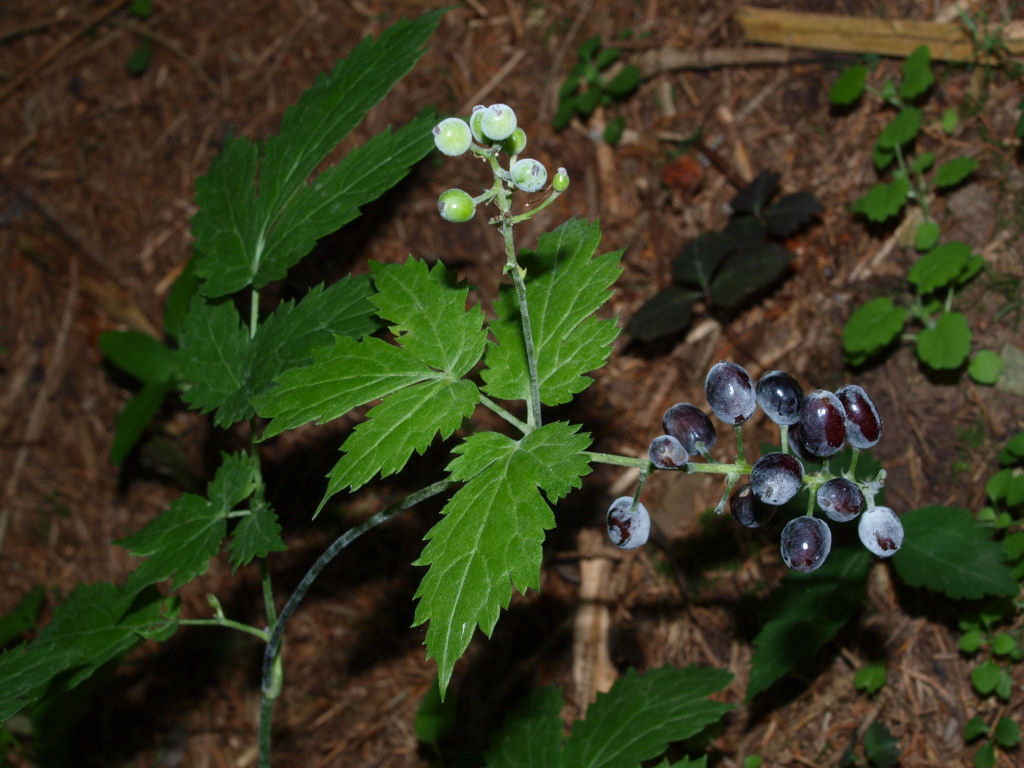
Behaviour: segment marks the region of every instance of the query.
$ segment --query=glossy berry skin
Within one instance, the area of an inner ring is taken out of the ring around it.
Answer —
[[[846,418],[846,440],[850,445],[859,449],[868,449],[877,444],[882,434],[882,421],[873,402],[864,389],[857,385],[848,385],[837,390],[836,394],[843,406]]]
[[[516,187],[525,192],[537,192],[543,187],[547,180],[547,171],[541,162],[527,158],[518,160],[511,166],[510,173],[512,180]]]
[[[564,167],[559,167],[556,172],[552,180],[552,187],[555,191],[560,193],[565,191],[568,189],[570,181],[567,171]]]
[[[650,518],[648,512],[642,503],[638,503],[636,511],[631,513],[632,497],[624,496],[616,499],[609,508],[606,521],[606,527],[609,538],[614,545],[622,549],[635,549],[646,543],[650,533]]]
[[[799,421],[799,410],[803,395],[800,385],[789,375],[781,371],[773,370],[762,375],[758,381],[756,388],[756,396],[757,402],[768,417],[775,423],[781,425],[793,425]]]
[[[757,404],[754,385],[745,369],[735,363],[722,361],[713,366],[708,373],[705,382],[705,392],[708,403],[712,410],[719,419],[728,424],[737,425],[748,420],[756,408]]]
[[[466,152],[472,142],[472,134],[469,126],[464,120],[454,117],[443,120],[432,129],[436,148],[449,157],[460,156]]]
[[[510,137],[501,142],[502,151],[511,156],[521,154],[527,144],[527,137],[525,132],[521,127],[517,127]]]
[[[781,536],[780,549],[783,561],[790,569],[800,572],[811,572],[820,567],[825,561],[830,551],[832,538],[830,529],[823,520],[805,515],[790,520],[783,529]]]
[[[824,390],[816,390],[803,399],[800,409],[800,422],[803,447],[816,456],[823,457],[832,456],[840,450],[845,442],[846,434],[845,422],[846,414],[841,402],[834,393]]]
[[[689,458],[688,453],[678,439],[669,435],[662,435],[653,439],[649,448],[649,460],[660,469],[679,469],[686,464]]]
[[[663,428],[665,433],[676,438],[690,455],[704,454],[715,444],[717,437],[716,430],[713,424],[706,414],[694,405],[689,403],[677,403],[667,410],[663,417]]]
[[[438,210],[441,217],[447,221],[457,223],[463,223],[471,220],[475,212],[475,205],[470,195],[463,190],[455,188],[447,190],[438,197]]]
[[[760,527],[770,523],[778,507],[761,502],[752,492],[749,484],[744,484],[733,493],[730,499],[730,511],[733,517],[742,525],[749,528]]]
[[[480,129],[483,135],[492,142],[500,142],[510,137],[517,127],[517,118],[515,112],[507,105],[498,103],[488,106],[480,118]]]
[[[895,554],[901,547],[904,535],[904,529],[899,519],[890,507],[879,506],[868,510],[863,513],[858,524],[858,535],[865,547],[873,554],[879,557],[888,558]]]
[[[787,503],[797,494],[803,483],[804,468],[799,459],[789,454],[775,452],[762,455],[754,464],[750,474],[750,484],[752,492],[759,500],[766,504],[777,506]]]
[[[818,488],[816,498],[818,505],[830,520],[837,522],[847,522],[855,518],[862,511],[864,504],[864,497],[857,484],[844,477],[836,477],[826,482]]]

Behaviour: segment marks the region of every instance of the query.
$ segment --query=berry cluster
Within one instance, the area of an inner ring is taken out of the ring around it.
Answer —
[[[435,146],[445,155],[453,157],[460,156],[469,151],[477,155],[491,159],[496,179],[495,185],[476,197],[459,188],[448,189],[439,196],[438,207],[441,217],[450,222],[463,223],[472,219],[478,205],[492,201],[513,188],[529,193],[540,191],[547,184],[548,172],[544,165],[535,159],[518,157],[527,145],[527,133],[519,126],[515,112],[507,105],[498,103],[487,106],[479,105],[474,108],[468,121],[455,117],[444,119],[433,128]],[[569,178],[565,168],[559,168],[552,180],[552,189],[558,194],[568,189]],[[508,168],[503,170],[497,163],[496,157],[501,151],[510,157]]]
[[[857,480],[854,474],[858,453],[875,445],[882,436],[882,421],[869,395],[859,385],[847,385],[834,392],[818,389],[805,396],[798,382],[782,371],[768,371],[755,384],[744,368],[732,362],[719,362],[709,370],[704,384],[707,401],[716,418],[734,427],[739,456],[733,464],[712,463],[709,451],[718,439],[714,423],[701,409],[690,403],[676,403],[663,414],[663,435],[653,438],[649,450],[650,468],[726,474],[726,488],[717,511],[723,512],[727,499],[733,518],[746,527],[762,527],[772,520],[778,508],[792,500],[805,487],[809,492],[807,513],[789,521],[782,530],[780,547],[783,561],[791,570],[813,572],[824,563],[831,549],[832,531],[823,519],[814,516],[815,504],[833,523],[849,522],[859,516],[858,534],[865,547],[878,557],[891,557],[902,545],[903,527],[892,509],[873,503],[884,482],[884,471],[871,481]],[[619,497],[608,511],[607,526],[611,541],[622,548],[635,548],[645,543],[650,529],[649,515],[639,500],[639,488],[636,497]],[[759,407],[780,429],[780,451],[765,453],[751,466],[743,455],[741,427]],[[854,454],[848,471],[834,475],[828,461],[848,443]],[[804,465],[813,463],[819,468],[810,473]],[[733,490],[742,476],[749,480]]]

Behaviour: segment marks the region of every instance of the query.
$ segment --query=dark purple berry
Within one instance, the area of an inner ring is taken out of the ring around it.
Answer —
[[[715,415],[725,423],[736,425],[748,420],[756,408],[757,404],[754,386],[747,371],[735,363],[722,361],[716,364],[708,372],[705,383],[705,392],[708,403]]]
[[[781,371],[773,370],[761,375],[756,387],[756,399],[761,408],[774,423],[781,425],[791,425],[799,422],[799,410],[803,395],[800,385],[789,375]]]
[[[730,498],[730,510],[733,517],[742,525],[749,528],[755,528],[768,524],[774,516],[777,507],[763,503],[752,493],[749,484],[744,484],[737,489]]]
[[[790,569],[800,572],[810,572],[820,567],[828,556],[831,546],[831,532],[828,526],[823,520],[805,515],[790,520],[782,530],[780,548],[783,561]]]
[[[846,414],[840,399],[831,392],[824,390],[816,390],[803,399],[800,409],[800,421],[803,446],[813,454],[820,457],[826,457],[836,454],[842,447],[846,438],[845,420]]]
[[[837,522],[846,522],[855,518],[862,510],[864,503],[864,497],[858,485],[850,480],[842,477],[838,477],[830,480],[819,487],[816,496],[818,505],[825,513],[828,518]]]
[[[684,466],[689,458],[688,453],[678,439],[670,435],[662,435],[653,439],[649,448],[649,460],[657,467],[661,469],[678,469]]]
[[[859,385],[848,385],[839,389],[836,394],[843,406],[846,418],[846,438],[850,445],[860,449],[867,449],[873,447],[880,439],[882,432],[882,421],[871,399]]]
[[[665,433],[677,438],[689,455],[704,454],[715,444],[717,437],[716,430],[713,424],[706,414],[695,405],[688,403],[677,403],[667,410],[663,417],[663,428]]]
[[[636,510],[632,511],[632,497],[624,496],[616,499],[607,511],[606,527],[609,538],[613,544],[622,549],[632,549],[637,548],[645,544],[649,537],[651,524],[649,515],[643,503],[638,503]]]
[[[904,535],[904,530],[901,522],[892,509],[888,507],[880,506],[869,509],[862,515],[858,525],[858,535],[865,547],[876,556],[885,558],[893,556],[901,547]]]
[[[786,503],[794,497],[801,488],[803,481],[804,469],[799,459],[789,454],[775,453],[764,454],[756,461],[750,473],[750,484],[753,494],[765,504],[778,506]]]

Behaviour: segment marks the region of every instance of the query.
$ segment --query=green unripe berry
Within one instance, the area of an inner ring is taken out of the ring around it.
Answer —
[[[463,223],[472,219],[475,213],[475,204],[469,194],[463,190],[456,188],[445,190],[438,198],[438,210],[441,217],[447,221],[455,223]]]
[[[434,141],[437,148],[444,154],[452,157],[461,155],[467,151],[472,140],[472,135],[469,125],[462,119],[454,117],[443,120],[433,128]]]
[[[501,142],[502,150],[510,156],[518,155],[525,149],[527,142],[527,136],[521,127],[517,127],[510,137]]]
[[[469,123],[473,137],[480,145],[488,145],[491,143],[484,135],[481,129],[481,122],[483,114],[486,109],[485,105],[476,105],[473,108]]]
[[[517,119],[514,111],[508,106],[504,104],[493,104],[486,108],[481,117],[481,131],[486,138],[493,142],[499,142],[511,136],[517,127]]]
[[[552,180],[552,187],[555,191],[560,193],[565,191],[568,188],[570,181],[567,171],[564,167],[559,167],[556,172]]]
[[[543,187],[547,179],[547,172],[544,166],[539,161],[532,159],[522,159],[514,163],[510,170],[512,180],[516,187],[525,192],[536,192]]]

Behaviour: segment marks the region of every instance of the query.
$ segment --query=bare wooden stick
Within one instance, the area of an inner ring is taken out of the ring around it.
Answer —
[[[795,12],[744,6],[738,9],[735,17],[743,29],[745,37],[752,42],[773,44],[788,47],[852,53],[872,53],[904,57],[921,45],[928,45],[933,59],[959,62],[972,61],[978,53],[966,29],[957,22],[938,22],[898,19],[860,18],[819,13]],[[1002,40],[1009,54],[1015,56],[1024,55],[1024,22],[1012,21],[1000,26]]]

